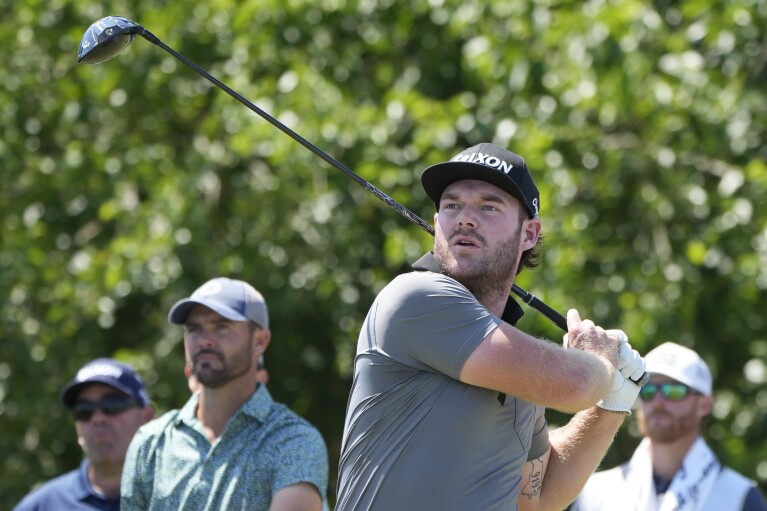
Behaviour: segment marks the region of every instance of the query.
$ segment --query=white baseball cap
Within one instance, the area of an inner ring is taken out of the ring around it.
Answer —
[[[672,342],[667,342],[652,350],[644,357],[647,373],[661,374],[674,379],[707,396],[712,395],[712,376],[708,366],[696,352],[688,348]]]

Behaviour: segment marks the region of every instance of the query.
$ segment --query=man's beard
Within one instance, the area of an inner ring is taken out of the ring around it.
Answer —
[[[481,303],[484,298],[495,299],[499,293],[508,294],[511,289],[511,281],[516,274],[519,255],[520,226],[509,238],[499,241],[494,247],[487,244],[482,236],[472,231],[457,229],[447,238],[438,239],[435,243],[435,257],[443,273],[463,284]],[[484,246],[483,253],[468,263],[464,261],[460,270],[450,250],[449,239],[459,235],[470,236],[480,241]],[[508,282],[508,288],[499,288],[499,284],[506,286]]]
[[[643,412],[642,416],[638,422],[639,428],[642,434],[648,437],[653,441],[659,444],[673,443],[683,438],[686,438],[693,434],[697,435],[699,430],[699,420],[696,415],[695,409],[692,409],[689,414],[682,416],[676,416],[664,411],[657,410],[650,413]],[[668,416],[666,424],[661,427],[657,425],[650,427],[651,415],[663,414]]]
[[[238,353],[234,355],[227,360],[225,356],[219,352],[211,350],[201,350],[197,355],[204,353],[213,353],[217,355],[221,362],[221,368],[213,368],[208,361],[194,362],[193,367],[193,373],[199,383],[208,388],[219,388],[223,386],[227,383],[247,373],[251,370],[253,354],[252,342],[248,342],[244,348]]]

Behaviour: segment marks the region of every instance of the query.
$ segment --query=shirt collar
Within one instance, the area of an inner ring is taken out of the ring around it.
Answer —
[[[88,459],[84,459],[81,464],[78,470],[77,485],[73,490],[76,498],[81,501],[87,499],[90,495],[95,494],[88,479],[87,470],[88,472],[89,463]]]
[[[98,492],[94,489],[88,477],[88,469],[90,465],[89,459],[85,458],[78,469],[78,474],[76,486],[72,490],[73,496],[79,501],[84,502],[92,498],[96,498],[106,502],[114,502]],[[115,501],[119,501],[118,497]]]
[[[523,316],[524,311],[518,303],[510,295],[504,309],[501,319],[506,322],[513,325]],[[428,252],[411,265],[415,271],[428,271],[436,273],[442,273],[438,263],[432,252]]]
[[[264,384],[259,384],[256,390],[251,396],[241,407],[235,415],[242,413],[262,422],[265,422],[270,412],[274,402],[268,390]],[[176,425],[182,422],[191,425],[199,422],[196,416],[196,411],[199,401],[200,391],[193,394],[178,414],[175,421]]]

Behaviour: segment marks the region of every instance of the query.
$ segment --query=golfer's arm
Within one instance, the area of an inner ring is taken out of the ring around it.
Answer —
[[[543,457],[526,463],[523,471],[518,500],[519,511],[538,511],[561,510],[574,501],[589,477],[597,468],[626,416],[594,407],[574,415],[568,424],[550,433],[551,448]],[[536,474],[542,471],[542,477]]]
[[[569,413],[574,413],[594,405],[609,390],[613,369],[609,362],[601,358],[577,349],[565,349],[551,342],[534,338],[504,322],[484,339],[466,361],[460,375],[460,380],[469,384],[509,394],[535,404]]]

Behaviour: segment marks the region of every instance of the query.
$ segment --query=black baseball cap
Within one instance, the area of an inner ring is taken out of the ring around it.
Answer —
[[[130,366],[110,358],[98,358],[88,363],[79,370],[74,379],[64,386],[60,395],[61,401],[66,407],[71,408],[75,406],[77,397],[81,390],[86,386],[93,383],[101,383],[112,387],[135,400],[142,407],[150,404],[150,400],[142,379]]]
[[[446,162],[435,164],[425,169],[421,176],[422,187],[438,209],[442,194],[447,187],[454,182],[467,179],[480,180],[494,185],[510,194],[522,202],[531,218],[539,217],[540,201],[539,191],[531,176],[524,159],[518,155],[492,143],[480,143],[461,152]]]

